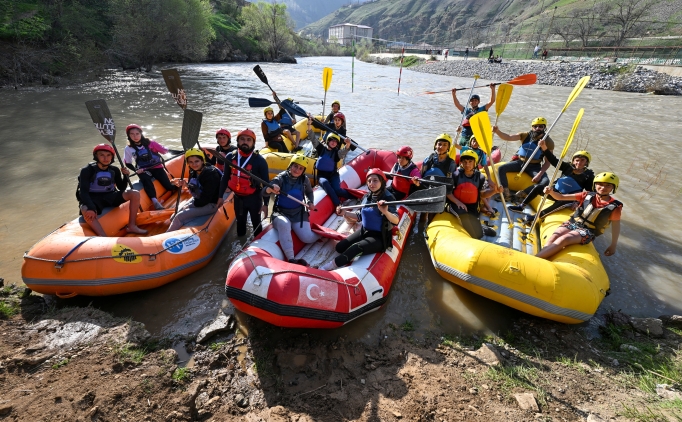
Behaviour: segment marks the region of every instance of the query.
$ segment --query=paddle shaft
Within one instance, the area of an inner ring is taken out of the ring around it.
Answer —
[[[259,65],[256,65],[253,69],[256,74],[263,83],[265,83],[272,92],[273,93],[273,97],[278,105],[281,107],[281,102],[278,97],[276,93],[269,84],[267,77],[262,70]],[[293,122],[294,119],[285,108],[284,110]]]
[[[538,145],[530,156],[526,161],[524,165],[515,178],[517,178],[521,176],[525,171],[530,164],[532,160],[531,159],[537,152],[540,148],[539,143]],[[548,136],[552,129],[561,117],[563,115],[564,111],[562,111],[557,117],[550,127],[544,135],[541,140],[544,141],[546,140]]]
[[[504,196],[504,191],[498,195],[501,200],[505,214],[508,220],[509,225],[512,226],[513,224]],[[499,185],[500,182],[499,171],[495,165],[491,164],[492,169],[496,180]],[[501,112],[495,116],[496,117],[494,125],[496,126]],[[494,137],[494,132],[492,135],[491,144]]]
[[[409,204],[430,203],[444,200],[444,197],[434,197],[417,199],[409,200],[393,201],[385,202],[384,205],[402,205]],[[348,206],[340,207],[340,210],[353,209],[362,208],[370,206],[378,206],[378,203],[367,203],[369,204],[364,204]]]
[[[495,86],[505,83],[513,85],[531,85],[536,83],[537,79],[536,74],[524,74],[526,75],[521,75],[513,79],[506,82],[494,83]],[[442,91],[431,91],[425,93],[427,94],[431,94],[451,92],[453,90],[444,90]],[[456,91],[468,89],[466,88],[455,88]],[[490,85],[483,85],[479,86],[474,87],[479,88],[488,86]]]
[[[417,178],[417,179],[420,183],[424,183],[437,185],[452,186],[452,184],[441,182],[429,180],[427,179]],[[384,172],[384,174],[391,176],[404,178],[408,179],[412,179],[412,177],[394,173],[388,172]]]
[[[315,126],[319,128],[333,133],[337,135],[343,140],[346,141],[344,140],[348,137],[341,134],[335,130],[316,119],[313,118],[313,126]],[[358,145],[356,142],[351,139],[351,143],[357,147],[359,149],[364,152],[368,151],[367,150]]]

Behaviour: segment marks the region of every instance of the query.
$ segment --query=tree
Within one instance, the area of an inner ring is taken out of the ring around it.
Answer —
[[[113,54],[123,62],[130,61],[149,72],[154,64],[164,60],[199,61],[206,57],[209,43],[215,36],[209,20],[212,11],[208,0],[112,0],[112,9],[114,24]]]
[[[252,37],[260,42],[264,50],[270,59],[276,59],[286,55],[292,55],[295,51],[295,46],[293,38],[293,33],[294,23],[286,11],[286,4],[276,3],[271,4],[260,1],[257,3],[252,3],[242,8],[242,17],[243,25],[241,32],[243,35]]]
[[[601,16],[607,16],[610,10],[611,5],[606,2],[597,4],[595,0],[593,7],[585,9],[575,9],[572,13],[573,18],[574,16],[576,33],[581,42],[583,47],[587,47],[591,37],[596,36],[597,28]]]
[[[614,31],[614,45],[621,46],[627,37],[637,34],[642,29],[641,21],[648,16],[653,6],[661,2],[661,0],[616,0],[612,2],[612,8],[610,12],[607,16],[607,20]]]
[[[552,33],[559,36],[563,39],[565,47],[568,47],[570,43],[573,39],[575,34],[574,35],[575,28],[573,24],[573,18],[570,21],[557,24],[552,28]]]

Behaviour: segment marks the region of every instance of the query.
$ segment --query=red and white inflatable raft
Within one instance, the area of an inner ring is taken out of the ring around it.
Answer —
[[[380,308],[386,301],[409,233],[416,215],[401,205],[398,209],[400,221],[392,239],[393,247],[384,253],[361,256],[348,265],[329,272],[286,262],[278,241],[278,234],[272,225],[267,224],[262,233],[236,257],[229,267],[226,282],[226,294],[237,309],[275,325],[285,327],[316,328],[335,328],[363,315]],[[315,243],[306,245],[299,241],[293,232],[296,258],[306,260],[311,266],[324,264],[337,255],[334,249],[337,242],[354,229],[344,219],[335,214],[333,205],[320,186],[314,188],[315,211],[311,212],[310,221],[315,231],[326,234]],[[389,151],[369,150],[351,161],[340,169],[341,187],[356,189],[364,185],[367,171],[375,167],[389,172],[396,160],[395,154]]]

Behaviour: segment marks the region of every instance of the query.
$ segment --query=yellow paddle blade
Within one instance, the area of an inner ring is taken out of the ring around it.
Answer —
[[[565,105],[562,110],[562,113],[567,109],[570,104],[574,101],[583,89],[588,83],[590,79],[590,76],[583,76],[585,77],[581,78],[571,93]]]
[[[332,76],[333,72],[332,68],[326,67],[324,69],[323,67],[322,80],[323,88],[325,92],[329,89],[332,80]]]
[[[513,85],[504,83],[499,85],[496,97],[495,107],[496,115],[498,116],[503,113],[510,99],[513,89]]]
[[[492,148],[492,128],[490,122],[488,113],[484,111],[474,114],[469,120],[473,133],[481,148],[486,154],[490,155]]]
[[[564,158],[572,142],[584,112],[584,108],[581,108],[578,113],[574,122],[571,130],[565,145],[562,151],[560,161]]]

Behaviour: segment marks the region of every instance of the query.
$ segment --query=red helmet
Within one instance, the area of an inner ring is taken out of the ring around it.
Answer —
[[[229,131],[228,130],[224,128],[220,128],[220,129],[216,131],[216,138],[217,138],[219,134],[223,134],[227,136],[229,141],[231,139],[231,135]]]
[[[407,158],[410,161],[413,157],[413,151],[411,147],[407,146],[403,146],[398,149],[397,154],[400,158],[400,156]]]
[[[133,129],[137,129],[141,132],[143,132],[142,128],[139,125],[135,124],[131,124],[126,127],[126,135],[128,135],[130,130]]]
[[[255,143],[256,138],[256,134],[250,129],[247,128],[238,132],[237,137],[238,138],[243,135],[246,135],[251,137],[254,141]]]
[[[99,144],[94,147],[93,152],[93,158],[96,162],[98,160],[97,159],[96,155],[97,151],[106,151],[112,154],[112,156],[115,155],[115,151],[111,145],[107,144]]]
[[[377,168],[371,168],[368,172],[366,176],[366,180],[372,175],[378,175],[384,182],[385,184],[387,181],[387,179],[384,173],[381,169]]]
[[[334,114],[334,118],[339,118],[345,122],[345,115],[343,113],[339,112],[338,112]]]

